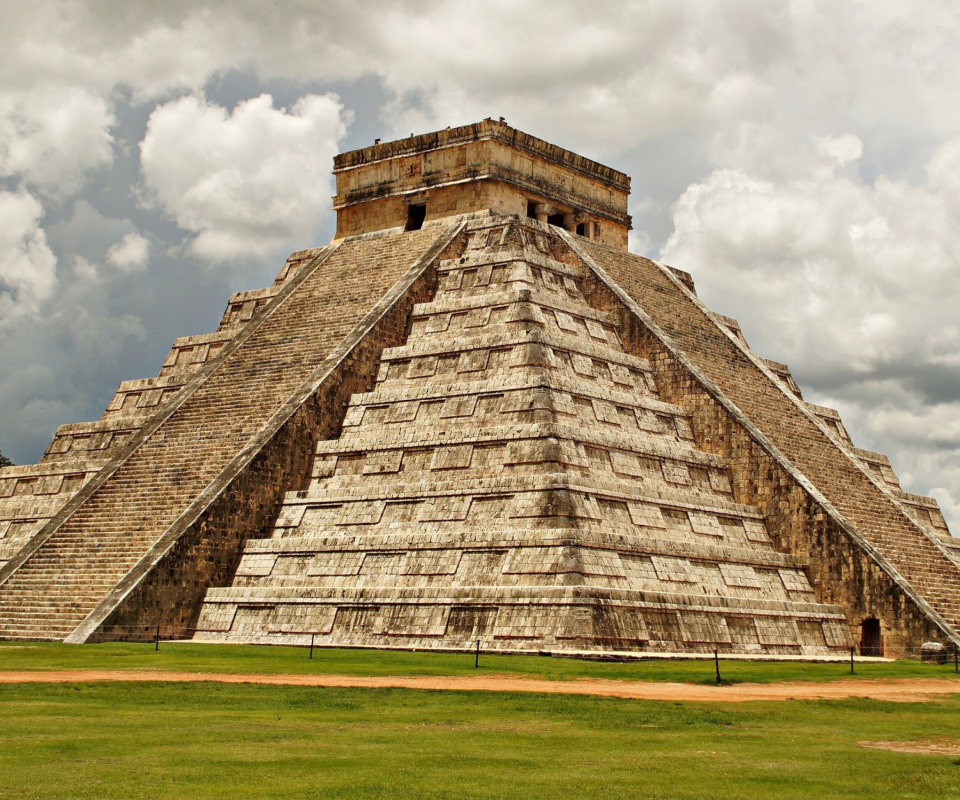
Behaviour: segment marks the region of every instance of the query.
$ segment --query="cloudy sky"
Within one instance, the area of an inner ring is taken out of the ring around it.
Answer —
[[[714,310],[737,317],[756,352],[790,364],[808,400],[837,407],[858,445],[888,453],[906,489],[937,496],[955,531],[960,532],[960,8],[955,1],[737,0],[711,2],[567,0],[231,2],[60,2],[0,0],[0,449],[20,464],[38,459],[58,423],[98,418],[119,380],[155,375],[173,337],[214,330],[229,292],[268,285],[289,251],[328,242],[333,231],[331,159],[340,150],[500,115],[516,127],[623,170],[633,177],[633,250],[693,272],[701,295]]]

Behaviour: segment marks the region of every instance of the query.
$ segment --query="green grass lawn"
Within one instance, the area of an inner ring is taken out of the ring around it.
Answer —
[[[441,675],[512,674],[555,680],[587,678],[686,682],[708,684],[716,682],[712,660],[653,660],[616,663],[553,657],[481,654],[479,671],[474,669],[474,654],[336,649],[316,649],[313,660],[308,660],[308,652],[301,648],[162,642],[158,653],[152,644],[115,643],[88,645],[66,645],[58,643],[23,643],[0,643],[0,670],[103,669],[149,669],[236,673],[330,673],[354,675]],[[851,678],[849,663],[764,662],[720,660],[724,682],[831,681]],[[950,677],[960,679],[952,663],[945,665],[922,664],[913,660],[884,663],[857,663],[854,678],[925,677]]]
[[[960,796],[960,756],[905,753],[863,748],[860,741],[916,741],[960,744],[960,697],[910,705],[866,700],[730,704],[669,703],[592,697],[480,692],[441,692],[204,684],[112,683],[0,685],[0,798],[486,798],[570,796],[580,798],[919,798]],[[470,654],[318,649],[312,662],[301,648],[162,643],[159,653],[146,644],[63,645],[1,643],[0,670],[151,669],[233,673],[331,673],[357,675],[447,675],[510,674],[561,680],[585,677],[713,683],[713,663],[708,661],[596,662],[547,657],[482,655],[478,671]],[[849,665],[722,661],[726,681],[841,680],[850,678]],[[953,667],[899,662],[856,664],[856,678],[954,676]]]
[[[864,749],[859,741],[960,741],[960,698],[931,703],[901,704],[862,700],[711,705],[526,694],[343,689],[211,684],[94,684],[0,685],[0,798],[511,798],[515,797],[640,798],[943,798],[960,796],[960,757]]]

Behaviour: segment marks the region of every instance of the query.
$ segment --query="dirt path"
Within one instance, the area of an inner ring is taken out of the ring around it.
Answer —
[[[329,687],[394,688],[429,690],[531,692],[539,693],[592,695],[649,700],[719,702],[778,701],[797,699],[837,699],[860,697],[899,702],[925,701],[960,692],[960,681],[932,678],[853,680],[819,683],[738,684],[730,686],[703,686],[693,684],[583,679],[567,681],[553,681],[504,675],[485,675],[473,677],[435,676],[366,676],[275,674],[236,674],[159,671],[62,670],[58,671],[0,672],[0,683],[67,683],[100,681],[207,682]]]

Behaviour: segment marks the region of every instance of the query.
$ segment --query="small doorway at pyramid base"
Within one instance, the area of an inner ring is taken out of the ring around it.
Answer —
[[[862,621],[861,626],[860,654],[864,656],[883,656],[880,619],[872,618],[868,618]]]

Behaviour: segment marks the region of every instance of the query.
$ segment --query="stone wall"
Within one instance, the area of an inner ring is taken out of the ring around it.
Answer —
[[[403,228],[407,222],[407,210],[410,205],[426,205],[427,220],[441,219],[452,215],[488,211],[498,214],[526,215],[528,202],[556,206],[552,214],[582,217],[596,227],[595,237],[611,246],[625,250],[631,222],[626,210],[630,181],[626,175],[497,122],[488,119],[482,123],[392,142],[342,154],[334,161],[338,192],[333,204],[337,214],[337,238],[378,230]]]

